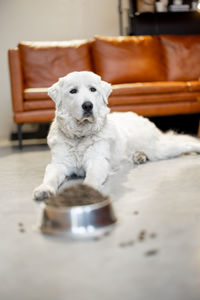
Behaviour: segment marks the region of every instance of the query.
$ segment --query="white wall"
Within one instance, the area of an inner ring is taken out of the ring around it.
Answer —
[[[92,38],[95,34],[104,35],[119,35],[119,30],[117,4],[118,0],[0,0],[0,137],[9,136],[11,130],[15,129],[12,116],[12,111],[10,91],[10,86],[8,69],[7,50],[16,46],[19,41],[66,40],[73,39]]]

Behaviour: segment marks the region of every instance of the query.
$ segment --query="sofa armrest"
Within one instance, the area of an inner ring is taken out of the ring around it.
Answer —
[[[9,69],[10,73],[10,80],[12,97],[12,101],[13,111],[16,112],[22,112],[23,110],[23,78],[22,73],[20,60],[18,48],[15,49],[9,49],[8,52]]]

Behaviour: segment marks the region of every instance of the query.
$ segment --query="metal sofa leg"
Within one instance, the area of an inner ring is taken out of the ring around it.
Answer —
[[[23,147],[22,144],[22,124],[17,124],[18,132],[18,136],[19,148],[21,151]]]

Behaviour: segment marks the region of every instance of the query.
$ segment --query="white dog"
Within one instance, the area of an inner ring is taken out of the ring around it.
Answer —
[[[34,199],[41,200],[55,194],[58,188],[66,178],[73,174],[80,176],[85,176],[84,183],[100,189],[111,171],[124,160],[132,160],[137,163],[147,160],[153,161],[175,157],[182,153],[193,152],[200,152],[200,142],[196,139],[192,137],[184,135],[177,135],[172,132],[164,134],[149,120],[131,112],[123,113],[109,113],[109,109],[107,106],[108,97],[111,92],[111,85],[101,80],[99,76],[91,72],[82,71],[84,72],[73,72],[62,78],[48,90],[49,96],[56,102],[56,115],[51,127],[48,137],[48,144],[51,150],[52,158],[51,163],[47,166],[43,182],[34,192]]]

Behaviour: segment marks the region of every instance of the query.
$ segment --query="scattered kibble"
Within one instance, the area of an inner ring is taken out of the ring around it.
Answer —
[[[158,252],[158,250],[156,249],[151,249],[147,251],[144,253],[146,256],[152,256],[157,254]]]
[[[144,230],[140,231],[140,232],[138,236],[138,238],[141,242],[142,241],[145,239],[146,235],[146,231]]]
[[[122,242],[118,245],[121,247],[133,246],[134,244],[134,240],[128,240],[130,241]]]
[[[19,224],[18,222],[19,230],[22,234],[23,233],[26,231],[24,227],[24,224],[21,222],[19,222]]]
[[[94,237],[93,240],[95,241],[99,241],[103,238],[99,237]]]
[[[156,233],[152,233],[148,236],[150,236],[150,238],[155,238],[157,236]]]
[[[133,213],[134,215],[138,215],[140,213],[138,211],[134,211]]]
[[[157,237],[157,234],[154,232],[148,233],[148,235],[146,230],[142,230],[138,233],[138,237],[136,241],[136,242],[138,241],[140,242],[148,238],[148,237],[153,239]],[[134,240],[130,240],[128,241],[122,242],[118,245],[123,248],[127,246],[131,246],[136,243],[135,242]],[[146,252],[145,251],[145,255],[153,255],[157,253],[157,250],[152,249],[154,250],[150,250]]]

